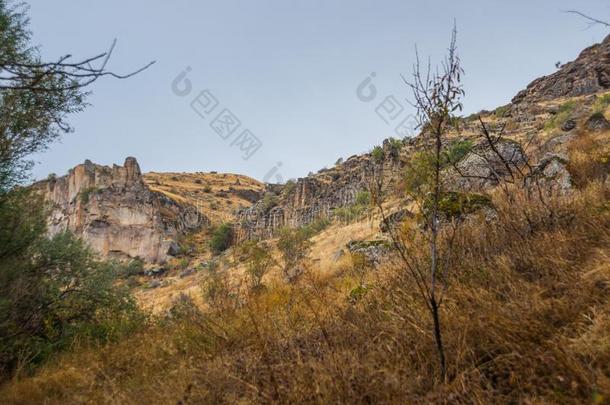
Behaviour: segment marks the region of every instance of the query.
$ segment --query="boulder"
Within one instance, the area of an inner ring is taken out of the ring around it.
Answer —
[[[591,115],[587,121],[586,124],[587,129],[591,131],[604,131],[610,129],[610,123],[600,111]]]
[[[174,241],[171,241],[168,247],[167,254],[171,256],[178,256],[181,252],[180,246]]]
[[[391,246],[389,241],[384,239],[378,239],[374,240],[355,240],[348,242],[346,246],[349,252],[353,254],[355,253],[362,254],[370,266],[375,267],[380,265],[386,255],[391,251],[390,246]]]
[[[569,119],[565,121],[561,127],[561,130],[565,132],[568,132],[574,129],[577,125],[576,121],[573,119]]]
[[[446,181],[452,188],[467,191],[479,191],[497,185],[500,179],[507,176],[518,167],[526,163],[526,158],[525,154],[519,143],[508,140],[500,140],[494,144],[495,152],[485,141],[474,147],[472,151],[456,164],[457,169],[451,168],[447,174]]]
[[[185,278],[194,274],[195,274],[195,270],[191,268],[192,269],[186,269],[180,272],[179,277],[181,278]]]

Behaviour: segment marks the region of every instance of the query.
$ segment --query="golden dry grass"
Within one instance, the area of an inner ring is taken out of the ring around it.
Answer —
[[[408,403],[605,403],[610,397],[610,211],[608,186],[596,181],[569,196],[556,197],[544,206],[515,189],[511,201],[494,196],[499,218],[493,225],[476,218],[464,225],[457,239],[449,293],[442,309],[442,322],[448,360],[448,380],[439,380],[428,313],[410,278],[397,263],[367,274],[368,292],[358,299],[347,299],[358,280],[348,272],[337,276],[311,273],[295,285],[269,281],[267,291],[230,303],[220,311],[203,311],[184,303],[174,308],[172,317],[154,322],[127,339],[100,347],[78,348],[42,368],[35,376],[13,381],[0,389],[0,396],[8,403]],[[556,215],[548,216],[549,206]]]
[[[244,192],[250,192],[263,193],[265,184],[246,176],[227,173],[159,173],[151,172],[143,175],[143,179],[151,190],[159,192],[180,203],[186,203],[197,208],[215,224],[232,221],[235,217],[234,213],[237,209],[248,207],[253,203],[239,193]]]

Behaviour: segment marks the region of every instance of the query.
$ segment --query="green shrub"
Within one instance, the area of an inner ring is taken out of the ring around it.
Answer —
[[[16,368],[30,369],[42,363],[55,353],[67,348],[75,341],[104,341],[117,338],[138,326],[143,318],[127,288],[121,287],[116,283],[117,277],[127,271],[117,263],[99,261],[83,242],[67,232],[56,235],[53,239],[40,239],[27,248],[27,256],[10,259],[4,258],[0,264],[0,335],[2,343],[0,347],[0,374],[10,375]]]
[[[576,106],[576,101],[569,101],[562,104],[559,108],[557,112],[550,120],[545,123],[544,129],[548,131],[562,126],[570,117],[573,111]]]
[[[369,192],[362,190],[364,191],[359,191],[356,195],[355,200],[355,204],[364,206],[368,206],[369,205],[371,200],[371,196]]]
[[[441,215],[448,219],[452,219],[473,213],[482,208],[492,206],[490,197],[481,194],[452,192],[446,192],[441,197],[439,201],[438,208]],[[429,213],[432,209],[432,201],[429,197],[424,203],[424,211]]]
[[[495,109],[494,114],[497,117],[495,118],[500,118],[504,117],[506,113],[510,110],[511,105],[510,104],[502,106],[501,106]]]
[[[325,218],[320,218],[307,225],[301,226],[302,230],[307,238],[310,238],[321,232],[323,230],[330,224],[329,220]]]
[[[391,152],[393,156],[398,156],[398,155],[404,144],[402,140],[391,137],[388,140]]]
[[[279,201],[279,200],[278,196],[274,193],[272,192],[268,192],[264,194],[264,195],[261,202],[261,207],[264,212],[268,212],[273,208],[278,205]]]
[[[593,111],[596,112],[603,112],[610,104],[610,93],[597,97],[593,107]]]
[[[283,262],[283,269],[285,276],[302,260],[306,257],[312,245],[311,241],[309,239],[309,235],[306,228],[282,228],[279,232],[279,236],[277,246],[280,251]]]
[[[246,272],[252,289],[259,289],[262,285],[262,280],[264,276],[273,265],[275,262],[270,253],[270,248],[265,242],[259,243],[254,241],[250,241],[241,246],[242,253],[246,256],[246,265],[247,267]]]
[[[233,229],[232,224],[226,223],[217,227],[213,230],[212,235],[210,242],[210,246],[212,250],[215,254],[219,254],[228,249],[232,245],[233,239]]]
[[[377,146],[372,150],[371,155],[374,161],[374,162],[379,163],[383,162],[385,156],[383,148],[381,146]]]
[[[348,206],[336,208],[333,211],[333,215],[341,221],[347,223],[360,219],[366,211],[366,207],[362,205],[357,204],[353,204]]]
[[[121,274],[122,277],[127,278],[139,275],[143,273],[144,267],[144,262],[140,257],[136,257],[123,266],[123,271]]]
[[[179,268],[183,270],[187,268],[189,266],[190,262],[188,258],[182,258],[179,263]]]
[[[79,195],[81,203],[86,204],[89,202],[91,195],[92,195],[98,192],[100,190],[96,187],[87,187],[80,191]]]
[[[282,189],[281,193],[285,196],[290,194],[295,190],[296,186],[296,181],[292,179],[291,179],[287,181]],[[273,200],[274,206],[277,205],[277,198],[274,202]]]
[[[460,140],[451,143],[445,153],[444,159],[445,161],[443,165],[444,166],[457,163],[471,151],[473,147],[473,142],[470,140]]]

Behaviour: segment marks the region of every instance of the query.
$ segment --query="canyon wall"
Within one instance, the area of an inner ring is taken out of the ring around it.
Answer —
[[[161,194],[150,191],[143,182],[139,166],[135,158],[128,156],[123,166],[114,165],[110,167],[98,165],[88,161],[71,169],[67,175],[59,178],[52,177],[36,185],[43,193],[50,206],[49,233],[53,235],[68,229],[81,237],[96,251],[107,257],[139,257],[149,263],[162,263],[166,261],[170,248],[174,247],[177,235],[176,222],[181,212],[181,207],[171,200]]]

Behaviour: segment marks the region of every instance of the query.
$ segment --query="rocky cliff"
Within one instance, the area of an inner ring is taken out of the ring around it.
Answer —
[[[577,59],[564,65],[555,73],[535,80],[513,98],[512,103],[493,112],[483,111],[468,118],[461,118],[449,137],[456,140],[471,140],[474,146],[480,144],[480,130],[478,115],[482,117],[493,130],[502,132],[502,141],[497,145],[505,158],[517,165],[522,164],[525,158],[519,145],[529,145],[528,153],[533,170],[546,173],[550,167],[560,171],[564,187],[569,187],[569,178],[565,166],[567,144],[575,135],[591,112],[599,94],[610,90],[610,35],[602,43],[594,45],[582,51]],[[237,217],[239,238],[265,238],[271,236],[275,230],[284,226],[295,227],[307,224],[318,218],[332,218],[336,209],[352,205],[359,191],[368,190],[374,174],[383,173],[385,186],[393,186],[404,173],[409,158],[426,140],[426,133],[410,139],[384,141],[381,154],[377,153],[377,157],[372,153],[352,157],[330,169],[325,169],[278,189],[278,185],[270,188],[272,198],[264,198],[249,208],[239,212]],[[503,173],[503,165],[490,159],[484,146],[478,146],[462,162],[464,173],[478,176],[482,179],[492,178],[485,173],[489,164],[495,165],[495,173]],[[492,186],[492,181],[465,181],[454,177],[452,185],[461,190],[479,190]],[[569,111],[563,100],[581,97],[577,107]],[[558,124],[558,128],[548,129],[554,121]],[[562,161],[559,169],[554,167]]]
[[[411,140],[386,140],[376,155],[369,153],[362,155],[355,155],[329,169],[323,169],[316,173],[289,183],[283,186],[270,185],[266,196],[249,208],[239,211],[237,217],[239,239],[260,238],[268,238],[280,227],[296,227],[308,224],[320,218],[333,219],[336,209],[353,205],[359,192],[368,190],[373,180],[373,173],[385,176],[385,187],[393,185],[404,164],[404,159],[414,147],[416,140]]]
[[[600,43],[592,46],[582,51],[576,60],[565,64],[556,72],[550,75],[538,78],[528,85],[526,89],[520,92],[513,98],[512,103],[517,104],[528,103],[565,97],[576,97],[610,90],[610,34]]]
[[[55,234],[64,230],[69,230],[80,236],[91,245],[94,250],[105,256],[124,257],[139,257],[148,262],[155,263],[163,263],[167,258],[169,249],[174,247],[178,232],[176,222],[182,212],[182,207],[161,194],[150,191],[143,182],[139,166],[135,158],[128,156],[123,166],[114,165],[113,167],[101,166],[88,161],[71,169],[66,176],[46,180],[37,184],[52,208],[49,220],[49,233]]]

